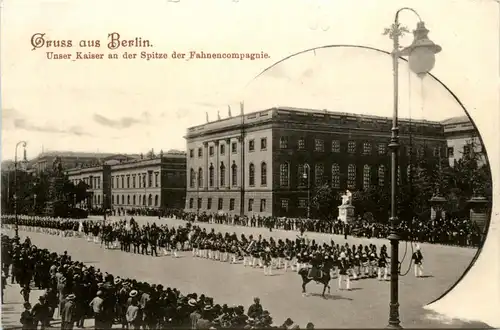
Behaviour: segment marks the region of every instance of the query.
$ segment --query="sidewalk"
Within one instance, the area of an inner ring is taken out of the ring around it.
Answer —
[[[4,297],[5,301],[2,302],[1,311],[2,316],[1,323],[1,329],[21,329],[22,327],[20,320],[21,314],[24,310],[23,305],[24,301],[20,293],[21,289],[18,284],[10,284],[10,277],[8,280],[8,284],[4,292]],[[45,292],[42,290],[32,290],[30,294],[30,302],[32,306],[38,302],[38,298]],[[56,325],[59,323],[56,321],[52,322]]]

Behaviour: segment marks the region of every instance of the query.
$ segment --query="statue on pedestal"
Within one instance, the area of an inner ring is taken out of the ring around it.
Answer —
[[[352,193],[348,190],[346,190],[345,195],[342,195],[342,205],[352,205]]]
[[[354,207],[352,204],[352,193],[348,190],[347,189],[344,195],[342,195],[342,204],[338,207],[339,211],[339,215],[338,219],[345,223],[349,223],[353,221],[354,219]]]

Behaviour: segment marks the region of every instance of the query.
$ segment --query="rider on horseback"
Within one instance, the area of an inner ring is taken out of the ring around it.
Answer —
[[[317,251],[313,256],[311,259],[310,263],[311,265],[311,269],[309,270],[308,277],[310,279],[315,279],[319,277],[320,277],[321,273],[320,268],[323,262],[321,254]]]

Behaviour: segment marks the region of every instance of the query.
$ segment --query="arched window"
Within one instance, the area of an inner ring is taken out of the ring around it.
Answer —
[[[378,169],[378,185],[382,187],[385,185],[385,167],[384,165],[380,165]]]
[[[267,185],[267,164],[264,162],[262,162],[261,165],[261,185],[263,186]]]
[[[297,171],[298,179],[298,186],[300,187],[304,187],[307,185],[308,179],[305,165],[303,164],[299,164],[298,167]]]
[[[195,185],[195,173],[194,169],[191,168],[190,171],[190,186],[192,189]]]
[[[363,170],[363,188],[364,190],[368,190],[370,188],[371,182],[371,167],[368,165],[364,165]]]
[[[136,197],[134,194],[132,200],[133,198],[133,205],[136,205]]]
[[[210,164],[209,171],[209,186],[212,187],[214,186],[214,169],[213,164]]]
[[[203,187],[203,171],[201,167],[198,170],[198,187]]]
[[[155,195],[155,204],[154,204],[156,207],[159,206],[159,196],[157,195]]]
[[[333,164],[332,165],[332,188],[339,189],[340,187],[340,168],[339,164],[335,163]]]
[[[232,175],[231,173],[232,179],[232,187],[237,186],[237,165],[233,163],[233,165],[231,167]]]
[[[127,204],[130,205],[131,204],[130,201],[131,203],[130,195],[127,195]]]
[[[348,167],[348,172],[347,185],[348,189],[355,189],[356,185],[356,166],[353,164],[349,164]]]
[[[220,186],[223,187],[225,186],[225,166],[223,162],[221,162],[220,169]]]
[[[254,186],[255,184],[255,167],[253,163],[250,163],[249,168],[249,184],[250,186]]]
[[[153,198],[152,200],[152,196],[153,195],[149,194],[148,199],[148,206],[152,206]]]
[[[284,187],[288,187],[289,185],[289,164],[287,163],[284,163],[280,164],[280,186]]]

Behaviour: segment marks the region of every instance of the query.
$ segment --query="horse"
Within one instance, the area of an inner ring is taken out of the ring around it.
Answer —
[[[325,292],[328,287],[328,294],[330,294],[330,288],[331,290],[329,283],[331,279],[330,273],[330,269],[325,268],[318,270],[319,274],[320,275],[312,279],[308,277],[309,269],[305,268],[303,268],[297,273],[301,276],[302,280],[302,291],[303,295],[306,295],[306,286],[309,282],[314,280],[315,282],[319,284],[323,284],[323,288],[322,297],[325,298]]]

